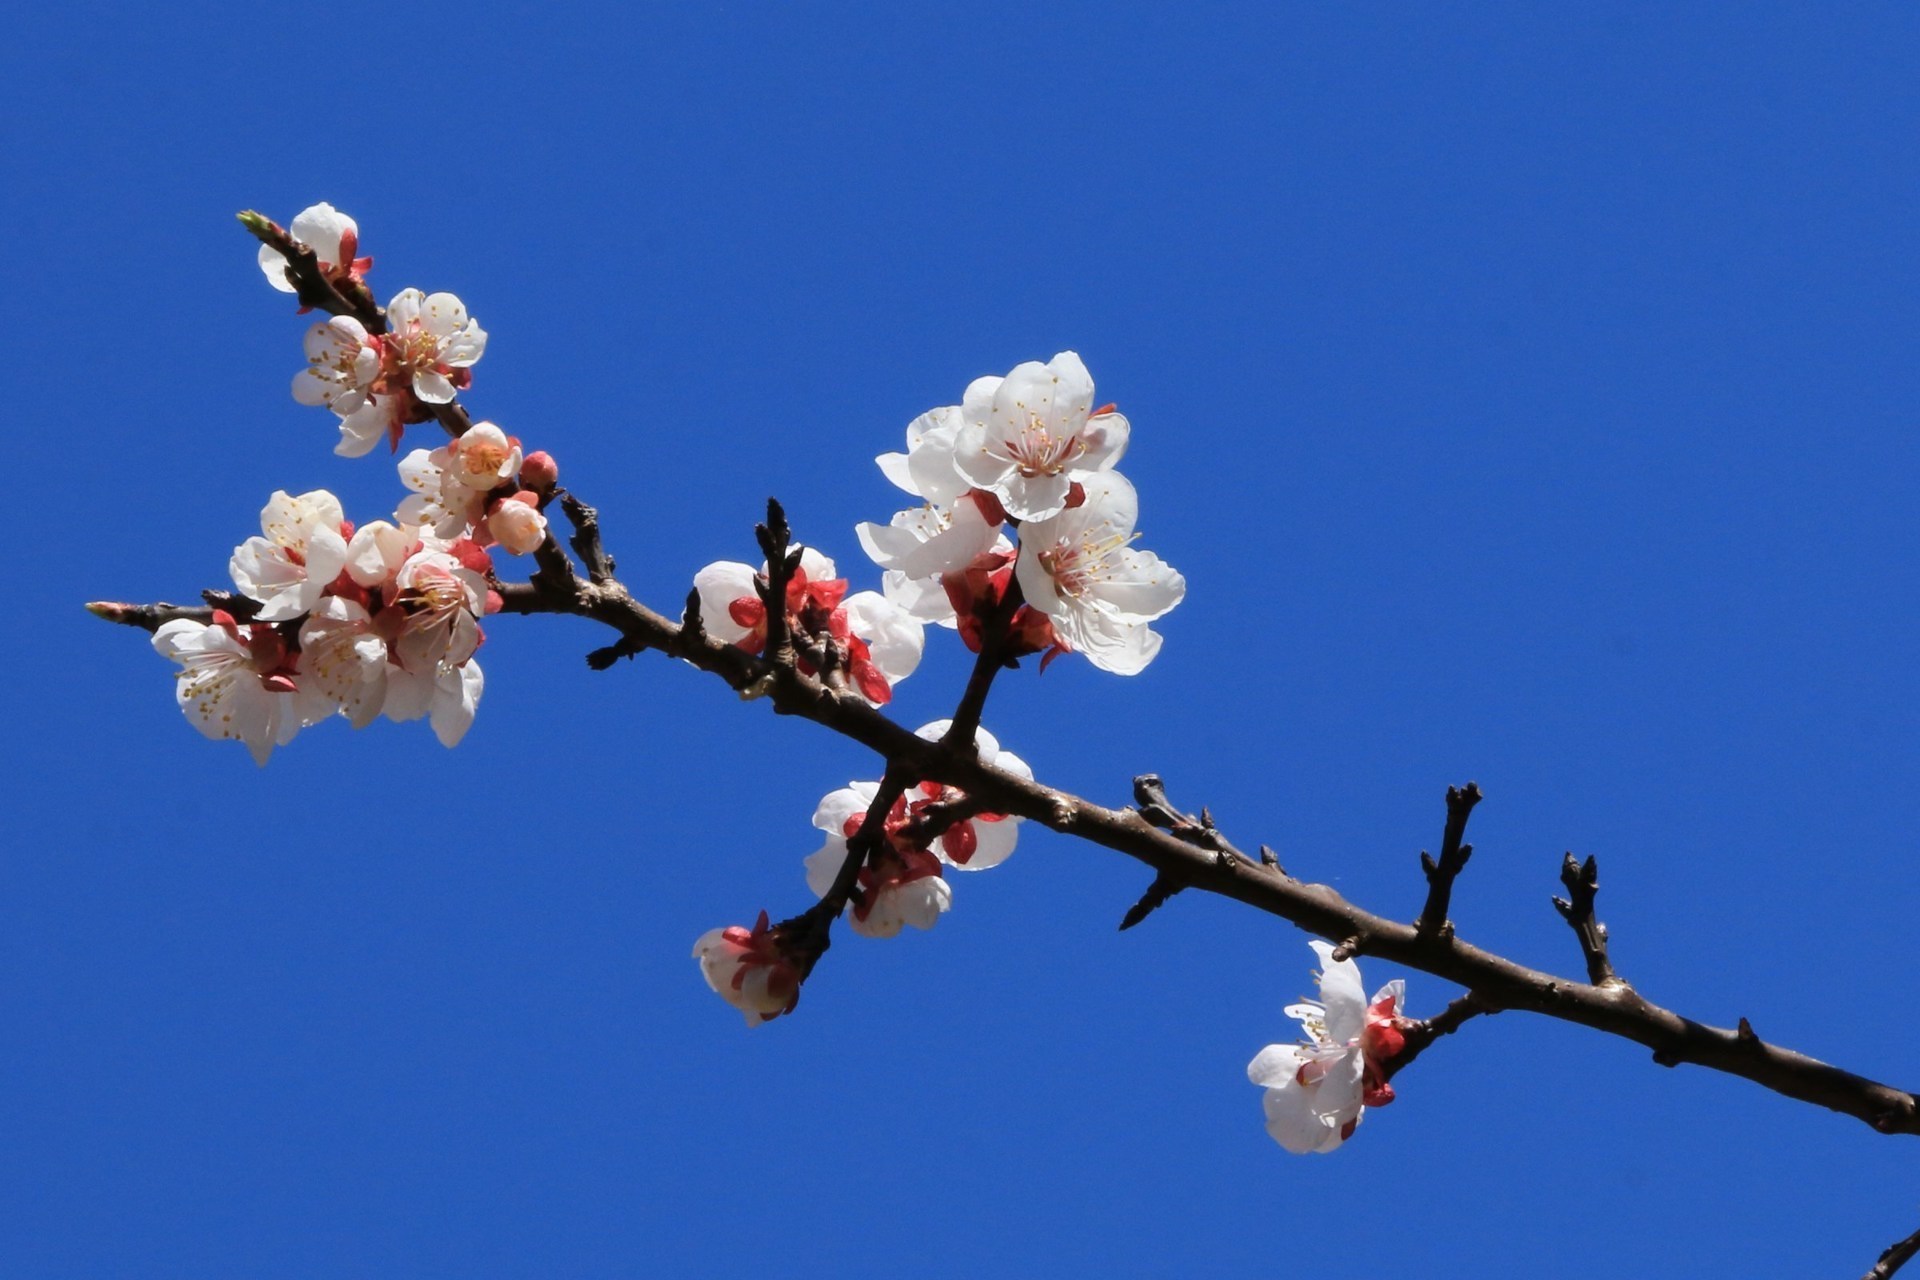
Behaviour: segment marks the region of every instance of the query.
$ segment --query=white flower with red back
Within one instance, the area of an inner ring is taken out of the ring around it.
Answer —
[[[1110,406],[1094,407],[1094,382],[1076,352],[1060,352],[1048,363],[1024,362],[1004,377],[983,377],[970,384],[963,398],[953,449],[954,464],[968,485],[996,494],[1009,516],[1022,521],[1044,519],[1067,508],[1073,486],[1113,467],[1125,453],[1131,432],[1127,420]]]
[[[794,1009],[799,999],[801,975],[780,948],[764,911],[751,929],[738,925],[710,930],[695,942],[693,953],[710,988],[743,1014],[748,1026],[758,1026]]]
[[[1290,1153],[1302,1154],[1332,1151],[1352,1136],[1368,1106],[1383,1106],[1395,1097],[1382,1067],[1405,1046],[1401,1027],[1405,983],[1395,979],[1367,1000],[1358,967],[1352,960],[1334,960],[1334,946],[1318,940],[1309,943],[1321,960],[1319,999],[1289,1006],[1284,1012],[1300,1021],[1306,1036],[1304,1043],[1266,1046],[1248,1065],[1249,1081],[1265,1088],[1264,1107],[1269,1135]]]

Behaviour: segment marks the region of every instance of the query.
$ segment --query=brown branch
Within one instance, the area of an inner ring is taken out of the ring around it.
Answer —
[[[1217,859],[1245,860],[1245,856],[1219,833],[1208,810],[1204,806],[1198,817],[1176,810],[1168,800],[1163,781],[1158,775],[1148,774],[1136,777],[1133,782],[1136,810],[1145,821],[1198,847],[1211,851]],[[1187,882],[1172,872],[1160,871],[1143,895],[1124,915],[1119,927],[1122,932],[1133,928],[1187,886]],[[1260,859],[1263,866],[1278,869],[1279,863],[1263,845]]]
[[[614,629],[631,648],[669,653],[743,691],[763,692],[776,712],[804,717],[863,745],[914,776],[953,785],[997,812],[1018,815],[1130,856],[1190,888],[1229,897],[1345,947],[1456,983],[1489,1008],[1542,1014],[1642,1044],[1663,1064],[1689,1063],[1747,1079],[1785,1096],[1850,1115],[1885,1133],[1920,1134],[1920,1100],[1912,1094],[1729,1029],[1698,1023],[1652,1003],[1605,971],[1584,983],[1534,969],[1461,940],[1422,935],[1415,926],[1366,912],[1326,885],[1306,883],[1240,855],[1202,818],[1180,829],[1159,830],[1144,812],[1110,808],[1012,774],[919,738],[855,696],[840,694],[791,667],[771,663],[707,636],[693,635],[633,598],[617,579],[601,583],[575,578],[569,586],[549,579],[500,587],[506,613],[559,613],[592,618]]]
[[[1892,1245],[1882,1252],[1875,1264],[1864,1276],[1862,1280],[1889,1280],[1909,1261],[1920,1253],[1920,1229]]]
[[[1625,985],[1615,974],[1609,959],[1607,928],[1594,917],[1594,902],[1597,891],[1597,859],[1590,855],[1583,864],[1569,851],[1563,861],[1560,877],[1569,894],[1568,900],[1555,896],[1552,900],[1554,907],[1573,929],[1578,939],[1591,983],[1597,986]]]
[[[1384,1066],[1384,1075],[1390,1079],[1415,1060],[1440,1037],[1452,1034],[1468,1021],[1477,1016],[1498,1012],[1498,1008],[1485,1002],[1476,993],[1470,992],[1452,1001],[1440,1014],[1424,1020],[1409,1020],[1401,1026],[1406,1046]]]
[[[1440,856],[1436,862],[1424,849],[1419,856],[1429,887],[1425,904],[1416,922],[1416,929],[1426,937],[1451,937],[1453,929],[1448,913],[1453,882],[1464,868],[1473,851],[1472,845],[1461,843],[1471,810],[1483,797],[1476,783],[1470,782],[1463,787],[1449,787],[1446,796],[1447,811]]]
[[[614,559],[606,553],[602,544],[597,509],[588,505],[566,490],[561,490],[558,495],[560,503],[574,529],[570,544],[594,583],[604,583],[613,577],[616,569]]]

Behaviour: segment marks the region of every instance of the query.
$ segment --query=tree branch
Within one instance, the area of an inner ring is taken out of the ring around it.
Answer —
[[[1862,1280],[1889,1280],[1909,1261],[1920,1253],[1920,1229],[1912,1234],[1890,1246],[1882,1252],[1875,1264],[1864,1276]]]
[[[516,614],[564,613],[596,619],[619,633],[629,648],[671,654],[741,690],[761,688],[777,712],[810,719],[911,770],[914,776],[958,787],[996,812],[1015,814],[1129,856],[1189,887],[1231,898],[1344,946],[1457,983],[1490,1008],[1537,1013],[1627,1039],[1649,1048],[1663,1065],[1689,1063],[1750,1080],[1785,1096],[1854,1117],[1886,1134],[1920,1134],[1920,1101],[1913,1094],[1729,1029],[1699,1023],[1652,1003],[1619,980],[1582,983],[1520,964],[1461,940],[1422,936],[1415,926],[1366,912],[1326,885],[1305,883],[1243,856],[1221,856],[1218,832],[1164,831],[1140,811],[1110,808],[950,752],[918,737],[854,695],[838,693],[790,666],[780,666],[706,636],[694,636],[638,601],[614,578],[600,584],[578,579],[567,589],[550,582],[502,585],[503,611]]]

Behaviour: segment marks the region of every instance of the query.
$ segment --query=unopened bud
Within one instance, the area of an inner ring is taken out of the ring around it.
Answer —
[[[539,492],[550,490],[557,484],[559,475],[556,460],[546,451],[537,451],[525,456],[522,462],[520,476],[521,483],[527,488]]]

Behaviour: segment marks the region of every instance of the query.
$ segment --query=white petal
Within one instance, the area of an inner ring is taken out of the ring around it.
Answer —
[[[830,834],[823,845],[804,860],[806,878],[809,889],[818,898],[824,898],[840,872],[849,854],[847,840]]]
[[[1364,1028],[1366,1004],[1365,992],[1357,964],[1353,960],[1334,961],[1334,945],[1318,939],[1309,944],[1321,960],[1320,1001],[1325,1007],[1328,1034],[1336,1045],[1344,1045],[1356,1041]]]
[[[292,294],[297,292],[296,288],[287,278],[288,261],[279,251],[263,243],[258,251],[257,260],[262,271],[273,288],[283,293]]]

